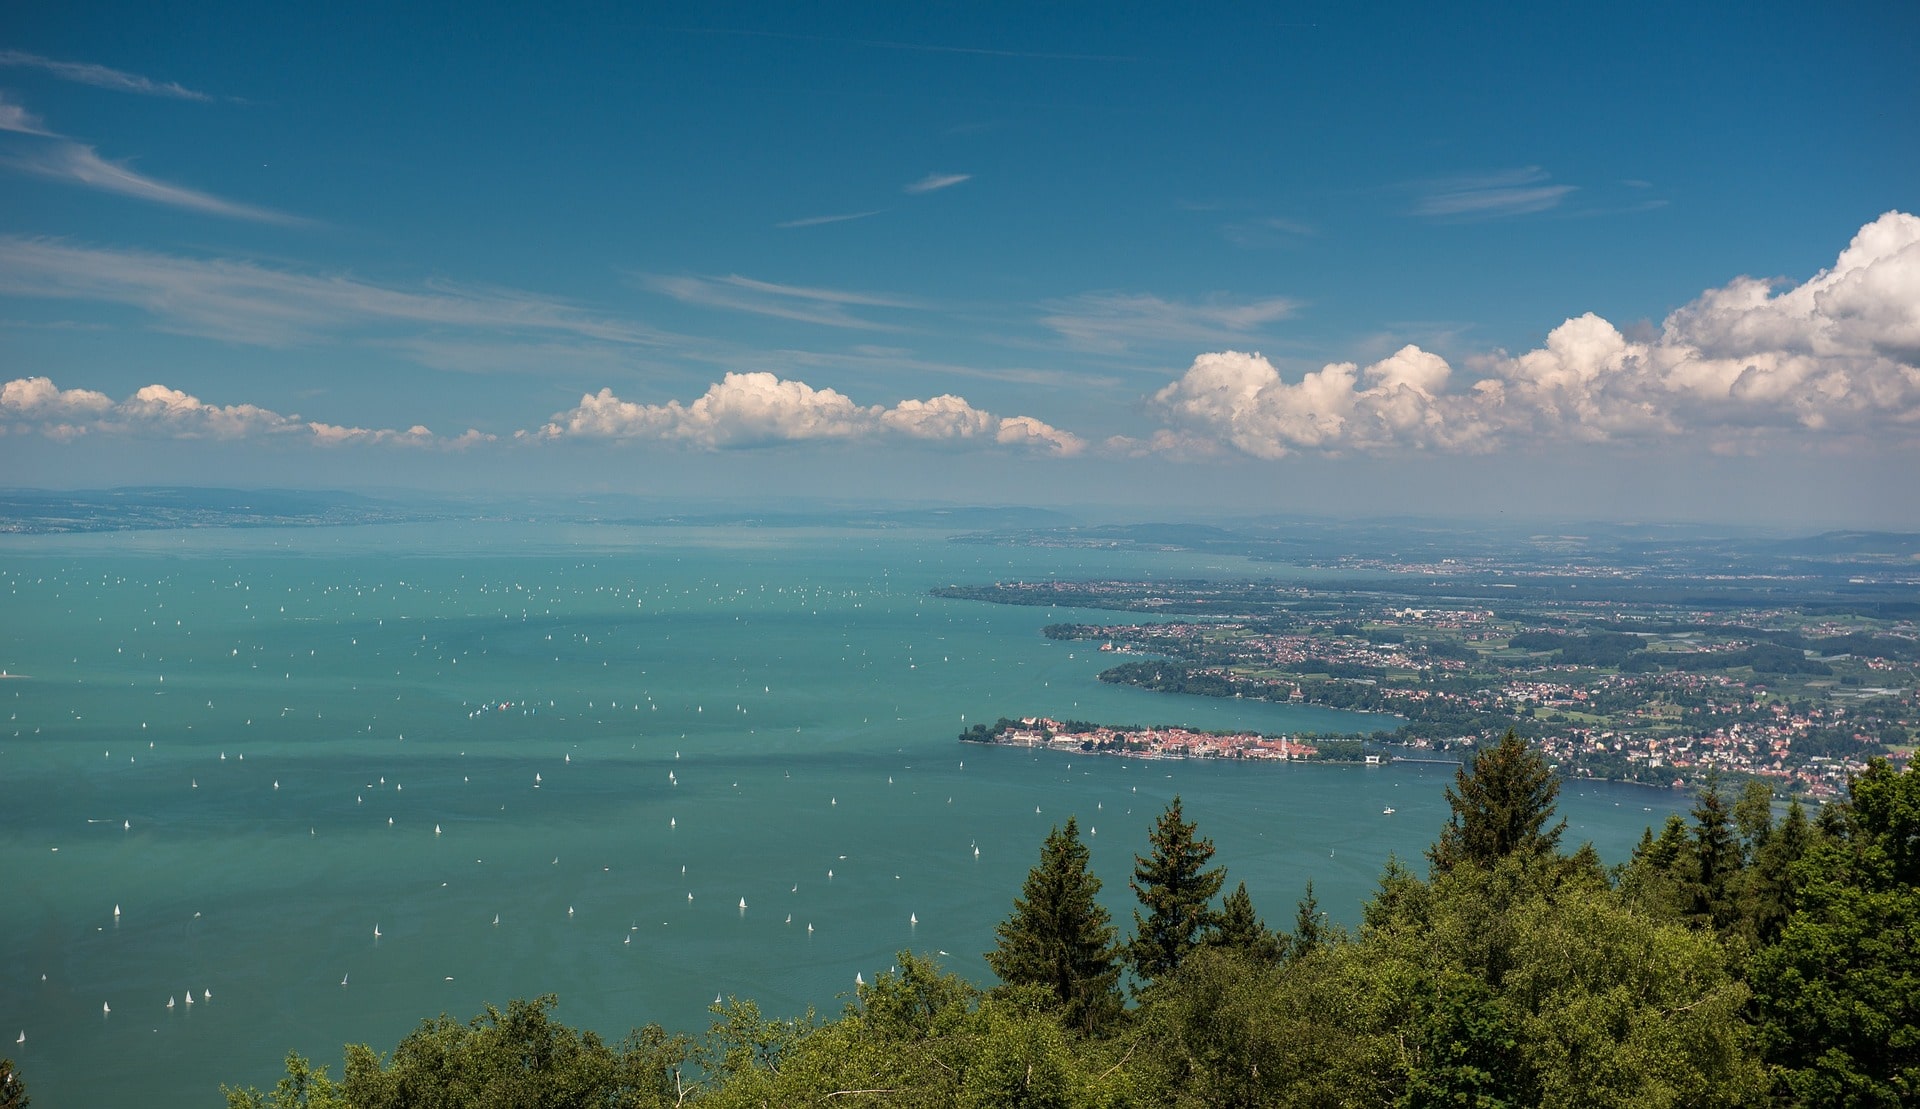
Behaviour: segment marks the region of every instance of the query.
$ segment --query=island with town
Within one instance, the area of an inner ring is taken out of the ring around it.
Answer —
[[[1149,726],[1107,725],[1039,716],[1000,719],[993,725],[975,725],[960,734],[961,741],[1031,749],[1121,756],[1144,759],[1241,759],[1282,761],[1313,758],[1321,754],[1315,746],[1282,736],[1245,732],[1236,733],[1198,730],[1174,725]]]

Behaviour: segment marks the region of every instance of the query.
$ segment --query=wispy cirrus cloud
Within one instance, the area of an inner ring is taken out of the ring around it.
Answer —
[[[930,173],[924,177],[903,187],[904,192],[914,195],[924,194],[958,185],[972,179],[973,175],[952,173],[945,174]]]
[[[861,220],[885,213],[889,208],[876,208],[857,211],[804,217],[778,222],[773,225],[776,229],[800,229]],[[903,192],[910,195],[919,195],[949,188],[973,179],[971,174],[939,173],[930,173],[925,177],[901,187]]]
[[[1220,233],[1229,242],[1242,248],[1253,249],[1293,244],[1316,235],[1314,227],[1303,222],[1277,217],[1256,217],[1227,223],[1221,226]]]
[[[94,147],[49,129],[38,116],[0,91],[0,131],[31,137],[10,142],[10,149],[0,153],[0,167],[19,173],[177,208],[229,218],[284,225],[302,225],[311,221],[263,207],[229,200],[204,191],[166,182],[136,171],[126,164],[102,158]]]
[[[920,309],[926,306],[908,298],[813,287],[776,284],[736,275],[719,278],[692,276],[645,275],[641,279],[648,288],[684,303],[842,328],[882,331],[898,329],[854,314],[851,308]]]
[[[215,99],[211,95],[171,82],[156,81],[144,76],[115,69],[99,64],[56,60],[19,50],[0,50],[0,67],[32,69],[47,73],[62,80],[130,94],[206,102]]]
[[[1171,300],[1147,294],[1099,292],[1048,302],[1040,322],[1080,349],[1120,351],[1141,343],[1235,341],[1256,335],[1263,326],[1295,315],[1301,304],[1296,299],[1278,296],[1249,300],[1218,296],[1199,302]]]
[[[1483,174],[1431,179],[1412,186],[1417,194],[1412,215],[1438,220],[1465,221],[1496,219],[1537,213],[1553,209],[1578,190],[1577,186],[1551,183],[1551,175],[1537,165]]]
[[[346,275],[304,273],[243,260],[181,256],[141,250],[76,246],[60,240],[0,236],[0,294],[120,304],[147,313],[160,329],[252,345],[282,347],[333,337],[389,333],[396,328],[448,327],[488,333],[556,333],[618,344],[652,344],[663,340],[660,333],[636,323],[587,311],[563,301],[518,290],[445,284],[406,288],[378,284]]]
[[[782,352],[792,364],[861,370],[871,374],[896,374],[902,371],[933,377],[949,376],[1070,390],[1115,388],[1122,384],[1122,378],[1105,372],[1012,366],[986,366],[921,358],[904,349],[861,344],[844,351],[827,353]]]
[[[681,33],[723,36],[747,37],[830,44],[841,44],[873,49],[1054,61],[1135,62],[1139,59],[1130,56],[1014,50],[883,40],[725,28],[681,28]]]
[[[603,380],[626,378],[651,372],[663,374],[681,365],[680,360],[697,358],[704,353],[687,344],[675,343],[671,348],[604,341],[563,334],[501,335],[435,327],[406,335],[372,340],[368,345],[388,350],[422,366],[451,373],[487,376],[529,376]]]
[[[773,225],[776,229],[796,229],[864,219],[882,213],[886,209],[874,209],[858,212],[807,217],[780,222]]]
[[[137,172],[126,165],[102,158],[94,147],[42,131],[54,139],[41,149],[0,156],[0,166],[22,173],[164,205],[224,217],[291,226],[307,224],[311,221],[267,208],[231,201],[197,189],[171,184]]]
[[[23,106],[10,100],[4,91],[0,91],[0,131],[39,136],[50,136],[51,132],[47,131],[39,118]]]

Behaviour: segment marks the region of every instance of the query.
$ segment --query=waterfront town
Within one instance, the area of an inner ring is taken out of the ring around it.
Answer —
[[[1108,665],[1099,680],[1170,693],[1288,702],[1385,715],[1381,729],[1286,738],[1204,736],[1179,730],[1064,728],[1048,720],[1016,721],[992,741],[1055,749],[1115,751],[1159,757],[1297,758],[1302,757],[1458,758],[1514,728],[1566,775],[1691,789],[1708,775],[1768,781],[1781,795],[1836,798],[1873,757],[1910,760],[1920,728],[1920,627],[1910,618],[1810,614],[1790,606],[1688,610],[1669,605],[1405,604],[1390,598],[1278,588],[1184,590],[1178,582],[1056,582],[969,587],[971,599],[1134,611],[1153,622],[1051,623],[1042,629],[1052,640],[1093,642]]]
[[[1221,758],[1226,759],[1287,760],[1312,758],[1318,754],[1316,747],[1283,737],[1248,733],[1225,733],[1201,731],[1175,726],[1137,727],[1101,725],[1077,721],[1060,721],[1043,715],[1001,720],[993,726],[978,725],[961,735],[963,741],[1073,753],[1079,752],[1147,759]]]

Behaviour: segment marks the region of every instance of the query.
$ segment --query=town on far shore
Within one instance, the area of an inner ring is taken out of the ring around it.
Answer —
[[[1082,721],[1061,721],[1044,715],[1001,719],[991,726],[976,725],[960,734],[961,741],[1016,747],[1154,759],[1222,758],[1284,761],[1319,757],[1318,747],[1287,738],[1248,732],[1234,733],[1213,732],[1166,725],[1145,727],[1095,724]],[[1369,761],[1380,762],[1378,754],[1367,757]]]
[[[1902,766],[1920,746],[1920,536],[1831,535],[1797,543],[1639,544],[1611,551],[1513,550],[1466,567],[1451,561],[1334,562],[1306,574],[1244,579],[1048,579],[937,587],[936,597],[1050,610],[1035,630],[1066,647],[1095,646],[1100,681],[1168,694],[1284,703],[1372,715],[1347,734],[1294,733],[1285,740],[1325,761],[1457,759],[1513,729],[1568,778],[1611,779],[1685,790],[1717,777],[1764,780],[1780,795],[1832,800],[1876,757]],[[1267,737],[1220,737],[1183,729],[1060,727],[1026,721],[1003,731],[1025,745],[1176,757],[1279,758]],[[1161,531],[1154,540],[1170,545],[1180,533]],[[1294,559],[1276,546],[1274,561]]]

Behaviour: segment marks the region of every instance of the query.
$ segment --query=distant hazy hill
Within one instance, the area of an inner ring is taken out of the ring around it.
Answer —
[[[814,505],[763,508],[658,506],[599,506],[590,501],[571,506],[573,517],[603,523],[660,526],[869,527],[888,528],[911,527],[962,529],[1036,529],[1060,526],[1070,518],[1053,510],[1019,507],[913,507]]]
[[[22,534],[182,528],[343,525],[418,519],[429,515],[421,509],[346,492],[172,487],[127,487],[104,490],[60,491],[32,490],[0,490],[0,532]]]
[[[1860,531],[1832,531],[1809,537],[1781,541],[1773,545],[1773,549],[1784,555],[1805,557],[1870,556],[1913,559],[1920,558],[1920,534]]]
[[[750,505],[612,496],[526,501],[510,499],[441,498],[412,494],[378,497],[341,491],[277,490],[153,486],[74,491],[0,490],[0,534],[43,534],[177,528],[328,526],[506,515],[519,519],[646,526],[715,526],[988,529],[1033,529],[1061,527],[1071,518],[1054,510],[1020,507],[862,505],[821,501]]]

